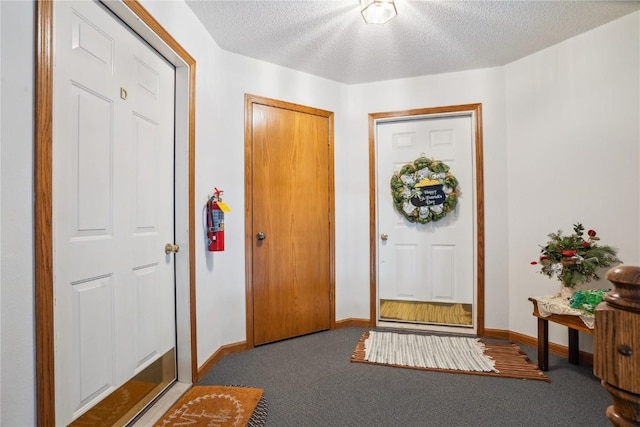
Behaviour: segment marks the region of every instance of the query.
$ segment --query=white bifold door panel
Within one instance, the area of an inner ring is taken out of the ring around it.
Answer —
[[[97,2],[56,2],[54,6],[55,55],[54,76],[53,185],[54,299],[56,425],[67,425],[162,355],[175,347],[174,256],[165,254],[164,245],[174,240],[173,160],[174,156],[174,68]]]

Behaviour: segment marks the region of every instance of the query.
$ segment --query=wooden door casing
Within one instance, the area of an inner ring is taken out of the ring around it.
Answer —
[[[246,95],[246,215],[247,287],[247,341],[250,346],[263,344],[332,328],[334,323],[333,186],[332,113],[307,107]],[[257,240],[257,233],[264,233],[265,240]]]
[[[470,115],[453,115],[424,118],[383,121],[377,124],[377,194],[378,234],[387,233],[388,240],[378,240],[378,299],[398,299],[402,300],[473,304],[475,292],[474,261],[474,247],[468,243],[473,239],[475,218],[473,202],[475,198],[474,185],[472,125]],[[460,184],[461,191],[456,209],[440,221],[423,224],[411,223],[398,213],[394,205],[389,187],[389,178],[407,164],[421,156],[439,160],[448,165]]]
[[[476,263],[476,289],[477,295],[475,313],[476,334],[483,337],[485,333],[484,320],[484,297],[485,293],[484,266],[484,202],[483,157],[482,108],[482,104],[464,104],[459,105],[375,113],[369,114],[369,162],[370,182],[376,182],[376,124],[378,120],[383,120],[432,116],[468,113],[472,115],[475,149],[474,159],[475,163],[476,219],[475,229]],[[377,244],[376,185],[370,185],[370,209],[369,213],[370,239],[370,321],[372,326],[376,325],[377,313],[378,289],[377,266],[378,261]]]
[[[51,198],[52,186],[53,57],[53,2],[39,2],[35,4],[36,35],[35,39],[34,126],[34,234],[41,237],[34,253],[35,297],[35,328],[39,333],[35,336],[36,412],[37,425],[45,427],[55,426],[55,401],[53,295],[52,202]],[[126,23],[139,22],[148,29],[144,36],[145,40],[155,47],[173,53],[172,63],[184,73],[176,79],[182,84],[175,93],[184,99],[176,103],[187,120],[177,126],[176,133],[180,150],[187,160],[179,164],[176,172],[188,182],[178,187],[181,199],[186,207],[178,209],[184,216],[179,222],[188,230],[185,234],[188,243],[185,273],[178,275],[179,285],[187,289],[189,296],[187,304],[189,329],[183,343],[182,361],[184,382],[190,377],[194,383],[205,373],[198,371],[197,357],[195,306],[195,220],[194,184],[195,158],[195,95],[196,61],[153,17],[137,0],[124,0],[122,11],[115,14]]]

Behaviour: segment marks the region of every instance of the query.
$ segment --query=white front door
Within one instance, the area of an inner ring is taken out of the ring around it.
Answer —
[[[164,246],[174,240],[173,168],[174,148],[174,68],[96,2],[54,2],[54,57],[53,202],[55,373],[56,425],[67,425],[126,382],[175,347],[174,255],[165,253]]]
[[[474,305],[476,292],[475,231],[475,193],[474,146],[471,115],[457,115],[398,119],[376,122],[377,195],[378,267],[378,300],[393,300],[415,302],[457,303]],[[413,162],[421,156],[444,162],[458,181],[460,193],[456,209],[440,220],[422,224],[408,221],[394,206],[390,185],[391,176],[405,165]]]

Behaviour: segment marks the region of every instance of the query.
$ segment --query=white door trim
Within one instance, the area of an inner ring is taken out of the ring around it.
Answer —
[[[376,127],[378,122],[401,120],[405,118],[416,119],[460,115],[470,115],[473,128],[475,176],[476,186],[476,221],[475,225],[476,233],[475,239],[476,245],[475,251],[476,267],[475,275],[476,279],[476,295],[474,307],[475,317],[474,321],[476,333],[480,336],[484,336],[484,212],[482,126],[481,104],[467,104],[461,105],[369,114],[369,160],[370,182],[370,321],[371,326],[377,326],[378,294],[377,272],[378,264],[377,247],[378,241],[377,237],[376,196],[377,189],[376,150]],[[431,327],[430,326],[430,331],[438,328]],[[416,325],[410,325],[413,329]]]

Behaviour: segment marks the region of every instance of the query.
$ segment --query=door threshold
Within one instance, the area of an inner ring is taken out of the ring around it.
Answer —
[[[191,388],[191,384],[179,382],[174,382],[162,395],[158,400],[157,400],[129,425],[129,427],[148,427],[155,424],[178,400],[185,392]]]
[[[399,329],[414,330],[422,332],[444,333],[466,335],[477,335],[477,330],[475,327],[465,326],[448,326],[432,324],[409,323],[401,322],[390,322],[382,320],[378,320],[377,327],[382,328]]]

